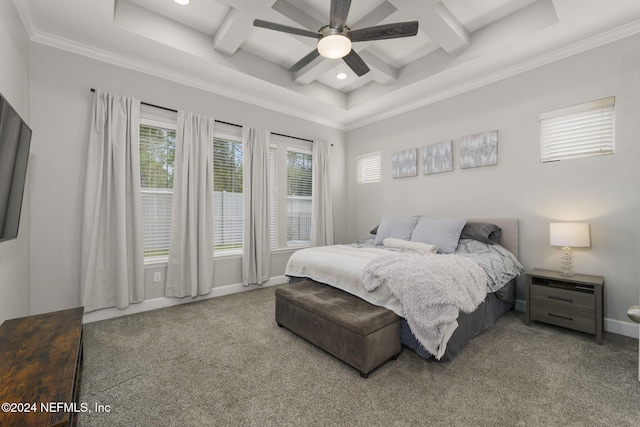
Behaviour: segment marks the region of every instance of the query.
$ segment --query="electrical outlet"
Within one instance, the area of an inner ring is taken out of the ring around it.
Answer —
[[[161,272],[154,272],[154,277],[153,275],[154,281],[155,282],[160,282],[162,278],[162,276]]]

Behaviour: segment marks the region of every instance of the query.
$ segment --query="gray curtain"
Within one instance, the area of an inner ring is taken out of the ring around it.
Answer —
[[[81,299],[86,312],[108,307],[127,308],[129,304],[144,301],[144,249],[142,236],[139,155],[140,101],[131,98],[98,90],[94,92],[85,181],[82,231],[81,280]]]
[[[270,237],[269,214],[269,147],[270,133],[266,130],[243,127],[243,159],[244,163],[243,176],[244,219],[242,273],[244,285],[253,284],[261,284],[270,279]]]
[[[330,150],[330,144],[324,141],[317,140],[313,142],[312,175],[312,205],[311,228],[311,246],[320,246],[331,245],[334,243],[333,224],[332,189]]]
[[[169,297],[179,297],[203,295],[211,292],[213,285],[213,220],[214,216],[213,203],[213,149],[214,119],[179,110],[174,165],[174,182],[170,244],[165,295]]]

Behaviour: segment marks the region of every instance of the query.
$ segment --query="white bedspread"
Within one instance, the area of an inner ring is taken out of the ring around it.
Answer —
[[[395,255],[399,252],[377,247],[357,247],[345,245],[327,246],[309,248],[295,252],[290,258],[286,267],[285,275],[289,276],[310,278],[318,282],[325,283],[354,295],[372,304],[390,309],[400,316],[405,317],[402,305],[385,285],[374,292],[367,292],[364,288],[360,276],[366,265],[373,259],[384,256]]]

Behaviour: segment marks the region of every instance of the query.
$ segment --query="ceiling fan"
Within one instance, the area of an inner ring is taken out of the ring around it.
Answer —
[[[258,19],[254,19],[254,26],[301,36],[318,38],[317,48],[304,57],[290,68],[290,72],[297,72],[320,55],[326,58],[342,58],[357,76],[362,76],[371,70],[362,59],[351,47],[352,42],[372,41],[414,36],[418,33],[418,21],[414,21],[379,25],[355,30],[351,30],[345,23],[350,9],[351,0],[331,0],[329,25],[321,27],[317,32],[292,27]]]

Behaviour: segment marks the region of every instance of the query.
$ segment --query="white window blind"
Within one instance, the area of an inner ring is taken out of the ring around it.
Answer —
[[[157,257],[167,257],[169,249],[172,203],[176,131],[158,122],[141,119],[139,153],[140,151],[140,166],[141,200],[144,252],[145,259]]]
[[[311,220],[312,186],[312,153],[289,149],[287,151],[287,246],[304,245],[308,245],[310,241]]]
[[[615,96],[603,99],[540,114],[541,130],[541,161],[546,162],[590,156],[609,154],[614,154],[614,114]]]
[[[269,148],[269,169],[268,173],[269,177],[269,185],[268,189],[269,193],[269,211],[270,219],[269,217],[270,229],[270,244],[272,249],[278,248],[278,184],[277,161],[277,146],[271,145]]]
[[[213,143],[214,149],[214,251],[236,251],[242,248],[243,230],[243,155],[241,142],[216,137]]]
[[[379,151],[361,155],[357,157],[357,184],[367,183],[380,182],[381,178],[381,155]]]

